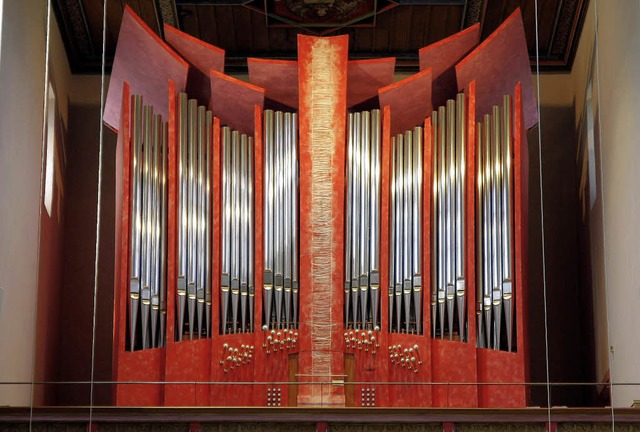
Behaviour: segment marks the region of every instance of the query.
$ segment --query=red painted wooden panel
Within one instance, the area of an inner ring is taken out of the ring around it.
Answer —
[[[204,383],[209,382],[210,378],[211,346],[211,341],[205,338],[190,340],[186,338],[181,342],[170,342],[166,349],[166,381],[164,405],[169,406],[209,406],[209,385]],[[188,382],[188,384],[171,384],[171,382]]]
[[[130,7],[126,6],[121,25],[107,95],[103,120],[111,128],[117,131],[120,123],[121,111],[121,98],[124,80],[129,83],[131,94],[142,95],[144,104],[153,106],[154,112],[162,115],[163,121],[167,121],[168,116],[167,95],[167,84],[169,80],[173,80],[178,90],[185,89],[188,71],[188,64],[153,32],[133,11]]]
[[[212,183],[213,203],[212,210],[213,214],[212,247],[212,313],[211,315],[212,323],[211,329],[212,339],[212,355],[216,356],[213,350],[214,340],[221,330],[220,322],[221,308],[220,304],[221,292],[221,268],[222,246],[221,240],[222,220],[222,163],[221,123],[219,118],[214,117],[213,121],[212,146],[213,144],[212,159],[213,168],[212,171]]]
[[[211,86],[210,88],[209,73],[212,69],[222,73],[224,69],[225,51],[166,24],[164,26],[164,33],[167,43],[179,53],[190,65],[186,86],[186,91],[191,98],[196,98],[201,105],[209,105]]]
[[[121,132],[118,134],[116,147],[115,206],[116,215],[115,220],[114,297],[114,342],[112,372],[113,379],[117,381],[119,366],[120,352],[124,352],[126,344],[126,334],[127,294],[120,294],[127,282],[127,256],[123,264],[121,255],[128,250],[129,228],[129,213],[128,206],[122,206],[125,201],[125,189],[129,197],[130,183],[129,175],[130,157],[130,137],[129,133],[130,123],[129,117],[130,111],[130,92],[129,85],[125,82],[123,86],[123,92],[121,102],[121,111],[126,114],[121,117],[119,128]],[[117,386],[113,386],[113,400],[117,401]]]
[[[467,407],[478,407],[476,368],[476,346],[468,343],[437,339],[433,339],[431,344],[432,354],[432,374],[434,383],[433,390],[433,407],[454,407],[458,408]],[[472,383],[467,385],[463,383]]]
[[[432,388],[430,384],[432,380],[432,371],[430,365],[430,339],[428,335],[388,333],[388,347],[401,345],[401,351],[419,346],[414,352],[417,361],[421,360],[422,364],[413,365],[417,372],[396,362],[392,363],[390,359],[388,348],[379,361],[387,362],[388,374],[388,397],[383,406],[394,407],[427,407],[432,405]]]
[[[248,58],[247,62],[250,82],[264,89],[266,97],[270,99],[290,107],[294,109],[298,108],[299,101],[298,88],[298,61],[292,61],[265,59]]]
[[[263,170],[263,112],[261,107],[257,105],[254,108],[255,129],[254,140],[254,220],[254,284],[255,288],[254,309],[254,326],[253,331],[259,336],[262,331],[262,298],[264,269],[263,210]]]
[[[433,106],[437,107],[445,105],[447,100],[455,97],[457,90],[457,86],[455,70],[455,65],[459,61],[478,44],[480,35],[480,24],[478,23],[453,35],[420,49],[419,52],[419,60],[420,70],[432,69],[433,73],[432,98]]]
[[[516,326],[518,346],[524,368],[524,379],[529,382],[529,364],[530,360],[528,326],[528,309],[526,303],[528,296],[528,226],[528,208],[529,198],[528,194],[529,172],[529,159],[527,139],[527,130],[524,118],[524,106],[523,86],[519,84],[515,88],[513,102],[515,108],[514,117],[514,173],[515,233],[514,243],[516,248],[515,281],[520,287],[520,291],[514,294],[516,307],[520,311],[517,315]],[[527,391],[527,403],[529,400],[529,391]]]
[[[255,126],[254,113],[254,105],[263,106],[265,93],[264,89],[254,85],[231,77],[214,70],[210,70],[211,96],[209,107],[215,116],[221,120],[221,124],[232,128],[246,134],[253,135]]]
[[[392,84],[394,79],[395,65],[396,60],[393,56],[389,58],[360,60],[349,61],[347,67],[347,107],[351,107],[377,96],[379,88]]]
[[[425,118],[429,117],[432,113],[433,107],[431,100],[432,88],[432,69],[421,71],[421,72],[392,84],[378,90],[380,105],[382,106],[391,105],[391,132],[392,136],[423,124]]]
[[[381,331],[384,333],[388,332],[389,326],[389,298],[388,294],[389,280],[389,266],[390,259],[388,243],[390,227],[389,225],[390,213],[391,174],[393,161],[392,156],[391,133],[391,107],[388,105],[382,107],[382,156],[381,165],[382,169],[381,174],[381,199],[380,236],[381,240],[380,255],[380,300]]]
[[[458,89],[465,89],[472,80],[477,81],[477,116],[490,113],[493,105],[500,105],[503,95],[510,94],[518,82],[522,83],[522,87],[524,118],[524,126],[528,129],[537,123],[537,106],[534,94],[528,53],[520,9],[517,9],[485,40],[456,66],[456,72]]]
[[[466,149],[465,208],[466,212],[464,216],[465,226],[465,269],[466,279],[465,284],[466,292],[467,322],[467,343],[473,346],[477,345],[477,326],[475,306],[476,302],[476,260],[475,253],[476,235],[475,231],[476,175],[476,93],[476,82],[472,81],[465,91],[466,117],[467,126]]]
[[[177,208],[178,196],[177,198],[178,175],[178,155],[179,129],[177,113],[178,107],[177,90],[171,80],[169,86],[169,102],[168,147],[168,173],[167,177],[168,193],[167,222],[167,290],[166,296],[167,302],[166,308],[167,312],[166,319],[166,336],[167,345],[174,342],[175,326],[177,287],[177,227],[178,221]]]
[[[255,352],[257,348],[255,344],[255,336],[252,332],[243,334],[235,334],[217,335],[213,341],[210,363],[211,369],[211,402],[211,406],[255,406],[253,378],[256,365]],[[254,345],[254,357],[249,363],[248,359],[240,365],[234,365],[232,369],[230,363],[225,360],[228,355],[228,347],[237,349],[242,353],[242,345]]]

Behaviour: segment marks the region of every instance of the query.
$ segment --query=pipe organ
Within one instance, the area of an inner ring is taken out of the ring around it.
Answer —
[[[534,95],[519,77],[528,75],[528,60],[516,62],[494,47],[511,43],[503,36],[523,33],[520,13],[516,12],[495,33],[479,45],[479,27],[473,26],[421,52],[427,60],[437,54],[439,61],[408,78],[393,83],[393,77],[365,80],[348,77],[379,73],[378,60],[349,62],[347,36],[324,38],[299,36],[299,61],[258,61],[260,77],[250,74],[250,84],[225,75],[217,69],[199,71],[208,77],[209,91],[194,91],[186,76],[196,63],[187,44],[196,44],[220,64],[224,52],[171,29],[169,44],[161,41],[126,7],[104,121],[118,131],[118,250],[116,256],[114,378],[118,405],[353,406],[519,407],[527,405],[526,274],[526,129],[536,121],[526,113]],[[157,51],[167,60],[157,71],[168,75],[165,86],[138,74],[138,61],[148,66]],[[495,82],[481,78],[483,62],[498,62]],[[280,74],[296,80],[297,98],[291,98],[292,79],[282,80]],[[443,88],[457,87],[457,91],[442,98]],[[365,110],[354,108],[354,93]],[[456,46],[447,55],[442,46]]]

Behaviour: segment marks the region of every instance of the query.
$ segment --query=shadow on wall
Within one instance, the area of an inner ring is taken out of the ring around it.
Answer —
[[[544,218],[545,242],[547,324],[549,349],[549,378],[552,383],[594,382],[592,374],[594,358],[592,335],[593,323],[590,286],[580,283],[578,230],[579,210],[577,191],[576,156],[577,139],[574,126],[575,111],[573,106],[543,107],[541,109]],[[529,300],[530,378],[531,382],[544,383],[547,379],[546,362],[542,240],[541,235],[542,226],[540,200],[538,137],[538,128],[534,127],[528,134],[529,158]],[[594,404],[595,387],[553,385],[551,389],[551,406],[590,406]],[[547,406],[547,386],[534,386],[531,391],[532,405]]]

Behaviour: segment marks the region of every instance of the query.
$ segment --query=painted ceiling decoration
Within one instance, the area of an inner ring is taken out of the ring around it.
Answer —
[[[349,35],[351,40],[349,58],[354,59],[397,57],[396,70],[418,71],[418,49],[480,22],[482,41],[497,28],[517,7],[521,8],[531,65],[535,67],[537,50],[542,71],[564,71],[570,69],[589,0],[538,0],[538,51],[535,44],[536,39],[535,0],[109,0],[107,6],[107,66],[110,71],[125,4],[130,6],[154,32],[163,37],[163,26],[167,24],[226,51],[226,72],[247,72],[247,57],[255,57],[288,60],[296,59],[296,35]],[[100,73],[102,34],[102,2],[91,0],[54,0],[54,4],[72,70],[76,73]]]

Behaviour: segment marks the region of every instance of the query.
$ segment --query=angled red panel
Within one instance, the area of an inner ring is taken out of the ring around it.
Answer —
[[[390,58],[359,60],[349,61],[347,67],[347,107],[351,107],[374,97],[378,95],[378,89],[392,84],[394,80],[395,64],[396,59],[392,57]]]
[[[480,24],[478,23],[449,37],[427,46],[419,50],[419,60],[420,70],[432,69],[433,73],[432,96],[433,105],[437,107],[445,105],[447,99],[455,97],[458,88],[456,80],[455,65],[470,51],[478,45],[480,37]]]
[[[168,107],[167,84],[169,80],[173,80],[178,90],[185,89],[189,67],[188,63],[184,60],[154,33],[133,11],[130,7],[126,6],[121,25],[107,96],[103,120],[108,126],[117,132],[121,114],[121,98],[124,80],[129,83],[131,95],[142,95],[144,104],[153,106],[154,112],[162,115],[163,121],[168,121]]]
[[[262,108],[264,103],[265,92],[263,88],[231,77],[214,70],[210,70],[211,97],[209,106],[214,116],[219,118],[222,124],[230,127],[243,133],[253,135],[255,127],[254,114],[254,107],[257,105]]]
[[[190,97],[198,99],[200,104],[208,105],[210,96],[210,92],[209,71],[213,69],[219,72],[224,72],[225,51],[217,47],[204,42],[186,33],[180,31],[171,26],[164,24],[164,30],[165,40],[177,52],[192,66],[189,70],[189,73],[186,86],[186,90]]]
[[[522,87],[524,118],[524,125],[528,129],[537,123],[537,106],[533,90],[533,85],[528,52],[522,18],[520,10],[516,9],[494,32],[456,66],[456,73],[458,89],[465,89],[471,81],[475,80],[477,84],[476,106],[478,117],[490,113],[493,105],[500,105],[503,95],[511,94],[517,83],[522,82]]]
[[[426,118],[432,114],[433,106],[431,99],[432,89],[432,69],[421,71],[421,72],[378,90],[380,106],[390,105],[391,109],[391,136],[402,133],[406,130],[411,129],[422,124]]]
[[[249,79],[251,83],[263,88],[265,91],[265,96],[270,99],[295,109],[297,109],[299,104],[298,81],[298,65],[297,61],[272,60],[265,59],[249,58],[247,61],[248,65]]]

